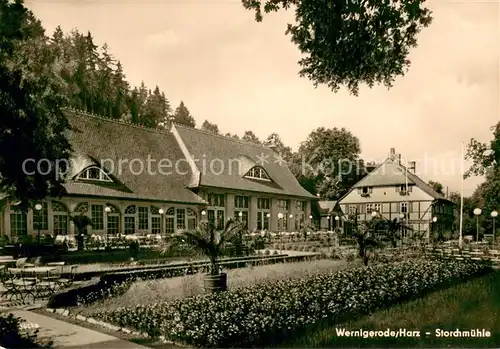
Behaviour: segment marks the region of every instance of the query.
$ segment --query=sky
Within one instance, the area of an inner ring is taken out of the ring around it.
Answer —
[[[76,28],[82,32],[90,31],[99,45],[106,42],[114,56],[122,61],[128,82],[138,86],[143,80],[148,87],[159,86],[175,108],[183,100],[200,126],[205,119],[218,125],[220,131],[241,134],[246,130],[252,130],[261,139],[276,131],[285,143],[296,150],[312,131],[319,127],[348,129],[360,140],[363,158],[369,161],[384,161],[392,147],[402,155],[403,161],[416,161],[418,174],[425,180],[439,181],[452,192],[460,189],[461,165],[461,143],[473,138],[486,142],[492,139],[490,127],[500,120],[500,7],[498,1],[431,1],[426,4],[433,12],[434,22],[420,33],[419,46],[410,53],[412,64],[406,76],[397,79],[392,90],[382,86],[361,89],[358,97],[352,96],[344,89],[335,94],[326,87],[315,88],[309,79],[298,77],[300,53],[285,32],[287,23],[293,20],[293,12],[286,11],[268,15],[262,23],[255,22],[253,13],[244,9],[239,0],[213,1],[124,0],[120,1],[100,0],[36,0],[25,3],[43,23],[49,35],[58,24],[66,31]],[[483,178],[470,178],[464,182],[464,194],[470,195]]]

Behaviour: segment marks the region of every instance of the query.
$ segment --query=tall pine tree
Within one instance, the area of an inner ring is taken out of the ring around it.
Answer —
[[[188,126],[189,127],[193,127],[193,129],[196,125],[195,121],[193,117],[188,109],[185,105],[183,101],[181,101],[179,106],[177,107],[173,116],[173,119],[175,123]]]

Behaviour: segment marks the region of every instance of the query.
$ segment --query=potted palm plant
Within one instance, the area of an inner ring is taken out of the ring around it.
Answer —
[[[374,249],[380,246],[380,244],[373,233],[375,226],[378,222],[375,220],[358,222],[358,215],[354,214],[348,220],[352,228],[351,232],[352,236],[356,241],[358,246],[358,256],[362,259],[365,266],[368,266],[369,259],[374,251]]]
[[[400,220],[396,218],[392,220],[387,219],[383,217],[383,220],[379,223],[381,228],[385,230],[385,240],[389,242],[393,248],[396,248],[398,240],[402,240],[401,233],[403,229],[413,231],[413,228],[407,225]]]
[[[90,218],[82,214],[79,215],[73,216],[72,215],[71,220],[74,224],[76,231],[77,250],[81,252],[84,248],[84,240],[85,236],[87,233],[87,228],[88,226],[92,226],[92,222]]]
[[[221,256],[226,243],[235,241],[240,237],[245,227],[245,222],[238,222],[231,218],[227,222],[222,230],[218,231],[214,223],[209,221],[205,222],[201,222],[197,228],[192,230],[184,230],[174,233],[167,246],[163,250],[164,253],[175,246],[184,245],[188,245],[194,250],[206,256],[209,260],[210,264],[209,273],[204,276],[204,287],[207,292],[215,292],[227,290],[227,274],[221,272],[219,262]]]

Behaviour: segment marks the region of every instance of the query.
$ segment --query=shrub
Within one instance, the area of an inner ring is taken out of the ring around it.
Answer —
[[[265,256],[270,255],[270,250],[266,249],[264,252],[264,255],[267,255]]]
[[[242,347],[267,345],[283,339],[300,330],[324,320],[338,320],[340,316],[354,316],[385,307],[395,302],[405,300],[448,283],[466,279],[489,270],[488,265],[466,261],[418,260],[349,269],[331,273],[265,283],[222,293],[207,294],[168,302],[119,308],[109,311],[98,311],[92,316],[126,327],[130,327],[146,332],[152,336],[163,335],[169,339],[203,347]]]
[[[0,346],[6,348],[12,349],[17,348],[50,348],[52,343],[39,343],[37,339],[37,331],[30,333],[22,329],[21,326],[23,320],[15,317],[11,314],[0,314]]]
[[[279,254],[277,250],[274,250],[273,253],[273,255],[278,255]]]
[[[128,246],[129,250],[130,256],[136,260],[138,259],[140,248],[139,242],[137,241],[131,241]]]

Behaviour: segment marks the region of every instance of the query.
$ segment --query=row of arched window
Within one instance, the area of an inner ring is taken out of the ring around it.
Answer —
[[[196,227],[197,217],[196,211],[190,208],[172,207],[164,210],[156,206],[142,205],[130,205],[126,207],[122,214],[116,205],[108,204],[81,202],[75,208],[73,213],[88,215],[92,220],[92,232],[106,232],[110,234],[132,234],[138,231],[156,234],[171,233],[179,229],[192,229]],[[33,216],[33,231],[49,231],[49,219],[52,219],[52,233],[58,235],[64,235],[68,233],[69,227],[69,209],[65,204],[59,201],[50,201],[50,211],[47,203],[43,201],[41,210],[32,212]],[[12,236],[22,236],[28,233],[27,219],[27,213],[16,209],[13,205],[10,214],[10,224]],[[121,220],[123,215],[123,225]]]

